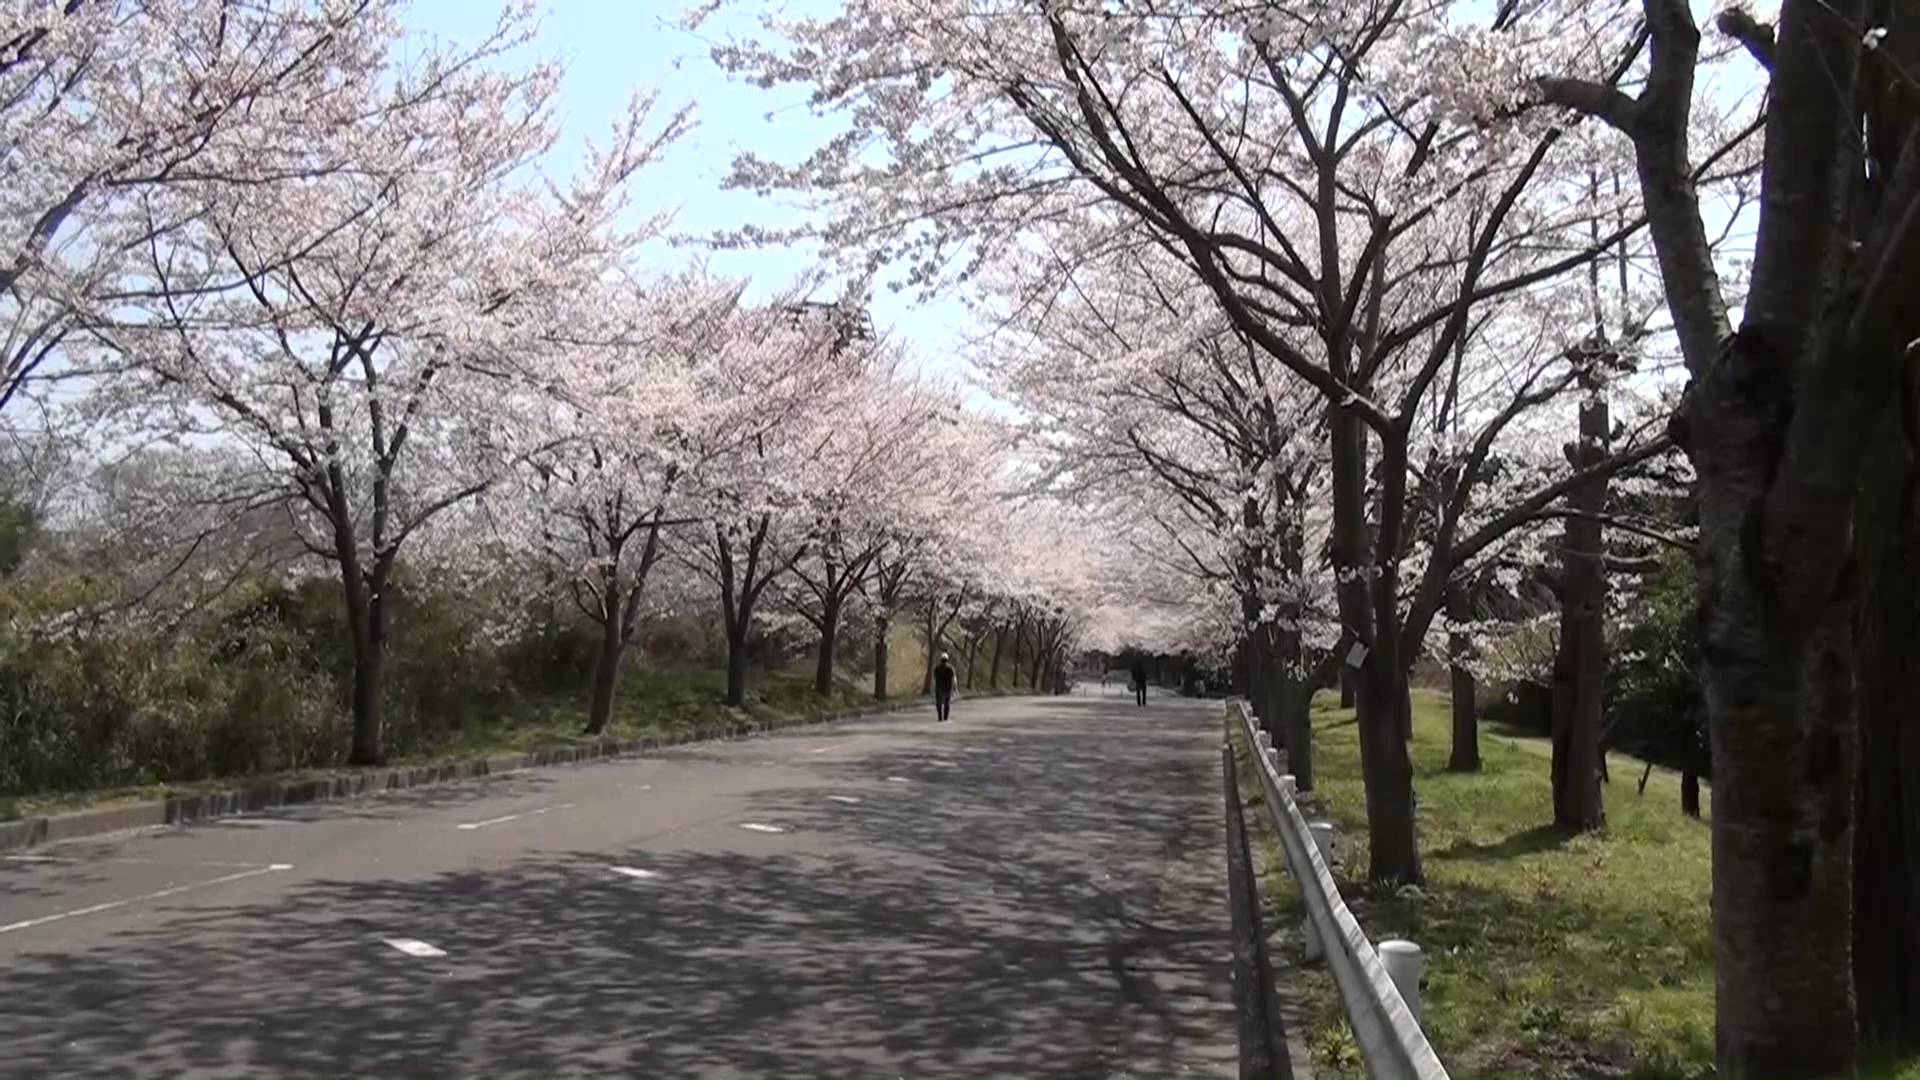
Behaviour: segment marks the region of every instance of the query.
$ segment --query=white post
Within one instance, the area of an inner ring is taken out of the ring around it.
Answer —
[[[1263,756],[1267,755],[1272,749],[1270,733],[1264,730],[1256,729],[1254,735],[1256,747]]]
[[[1265,756],[1267,764],[1272,767],[1276,775],[1282,775],[1286,772],[1282,758],[1282,752],[1269,746],[1265,751]]]
[[[1280,777],[1279,784],[1280,790],[1289,795],[1295,794],[1297,790],[1297,782],[1295,776],[1291,774],[1283,773]]]
[[[1308,827],[1323,860],[1330,868],[1335,864],[1335,827],[1329,822],[1312,822]]]
[[[1424,965],[1422,950],[1414,942],[1402,940],[1384,940],[1377,945],[1377,952],[1386,970],[1406,1004],[1416,1023],[1422,1023],[1422,1003],[1420,986]]]

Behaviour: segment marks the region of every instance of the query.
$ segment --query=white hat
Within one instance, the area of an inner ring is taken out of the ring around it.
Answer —
[[[941,661],[950,661],[950,653],[943,651],[941,655]]]

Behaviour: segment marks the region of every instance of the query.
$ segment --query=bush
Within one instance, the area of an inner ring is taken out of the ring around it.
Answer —
[[[85,599],[83,583],[65,582],[10,588],[0,595],[7,630],[0,632],[0,794],[12,795],[180,781],[330,763],[337,758],[343,730],[329,685],[310,668],[300,636],[275,623],[255,622],[248,633],[207,636],[165,631],[123,614],[100,626],[67,626],[49,616]]]
[[[1694,570],[1684,553],[1674,552],[1665,558],[1659,571],[1646,579],[1643,594],[1633,608],[1638,617],[1621,628],[1607,697],[1610,745],[1670,767],[1682,768],[1689,753],[1696,754],[1703,776],[1711,776],[1704,697],[1698,674],[1700,667],[1699,646],[1694,626],[1697,603]]]

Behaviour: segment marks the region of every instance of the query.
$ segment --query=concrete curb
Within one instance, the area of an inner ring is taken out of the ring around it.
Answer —
[[[241,788],[0,822],[0,853],[78,838],[208,820],[290,806],[349,799],[379,793],[498,776],[527,770],[602,761],[693,743],[729,741],[763,733],[824,725],[889,714],[928,704],[922,698],[819,717],[737,723],[725,729],[535,749],[524,753],[374,770],[347,775],[262,783]]]

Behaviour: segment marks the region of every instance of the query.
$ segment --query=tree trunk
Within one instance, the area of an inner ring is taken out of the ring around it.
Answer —
[[[826,697],[832,693],[834,659],[841,602],[837,599],[830,599],[823,604],[814,687],[816,694]]]
[[[932,694],[934,673],[938,656],[938,598],[928,601],[923,632],[925,639],[925,661],[921,696],[928,696]]]
[[[1562,616],[1559,649],[1555,664],[1553,761],[1554,825],[1566,831],[1583,832],[1601,829],[1605,823],[1600,750],[1606,658],[1604,631],[1607,584],[1604,565],[1604,534],[1598,518],[1605,510],[1608,484],[1602,479],[1578,485],[1568,493],[1568,505],[1574,515],[1566,521],[1561,562]],[[1582,403],[1579,414],[1579,440],[1567,454],[1576,471],[1590,468],[1606,457],[1609,422],[1606,401],[1595,393]]]
[[[1351,673],[1351,669],[1343,668],[1339,677],[1340,708],[1345,709],[1351,709],[1356,707],[1357,695],[1357,681]]]
[[[886,614],[882,613],[877,618],[876,632],[873,644],[874,652],[874,684],[873,695],[876,700],[886,700],[889,695],[888,679],[890,620]]]
[[[1000,623],[995,626],[993,655],[990,663],[989,676],[989,689],[998,690],[1002,652],[1005,643],[1006,629],[1004,623]]]
[[[1404,674],[1369,659],[1358,679],[1359,731],[1368,822],[1370,862],[1369,876],[1373,881],[1391,884],[1421,884],[1423,880],[1414,825],[1412,767],[1399,713],[1408,698]]]
[[[352,684],[352,735],[348,765],[376,766],[385,765],[385,669],[388,633],[387,574],[378,572],[372,582],[362,578],[352,540],[348,540],[348,558],[343,561],[342,571],[353,657]]]
[[[1278,726],[1285,734],[1284,744],[1287,750],[1289,772],[1295,777],[1297,790],[1312,791],[1314,787],[1313,754],[1311,723],[1311,702],[1315,689],[1307,677],[1301,640],[1298,631],[1286,631],[1281,634],[1278,659],[1286,675],[1282,680],[1276,705],[1279,716]]]
[[[1450,681],[1452,728],[1451,748],[1448,766],[1450,771],[1473,772],[1481,770],[1481,760],[1475,704],[1476,690],[1475,677],[1466,662],[1471,658],[1472,643],[1469,633],[1456,629],[1449,632]],[[1456,582],[1449,585],[1447,599],[1447,613],[1450,622],[1459,625],[1471,617],[1468,589],[1464,583]]]
[[[1871,440],[1855,527],[1856,561],[1861,573],[1855,652],[1860,759],[1854,856],[1853,975],[1862,1038],[1884,1050],[1905,1051],[1920,1045],[1920,795],[1907,786],[1920,778],[1920,731],[1915,714],[1920,708],[1920,587],[1913,570],[1920,562],[1920,519],[1915,519],[1920,488],[1907,428],[1898,408],[1887,408],[1882,431]]]
[[[615,590],[609,598],[616,609],[601,624],[601,639],[592,676],[590,705],[586,733],[592,735],[602,734],[609,725],[618,682],[620,664],[624,650],[621,613],[617,609],[620,594]]]
[[[386,657],[384,636],[362,631],[354,633],[352,683],[352,743],[348,764],[356,766],[379,766],[385,764],[384,740],[385,706],[384,668]]]
[[[747,624],[743,619],[737,629],[729,632],[726,675],[726,693],[725,702],[729,707],[742,708],[745,704],[747,665]]]
[[[1289,751],[1291,760],[1290,702],[1293,696],[1293,680],[1288,678],[1285,654],[1285,636],[1277,625],[1267,624],[1261,628],[1260,635],[1264,642],[1265,659],[1262,665],[1264,680],[1263,707],[1266,711],[1259,715],[1275,746]]]
[[[982,642],[982,635],[969,630],[968,635],[968,646],[966,654],[966,675],[965,688],[970,691],[975,688],[975,678],[978,656]]]
[[[1378,617],[1398,604],[1395,596],[1375,597],[1381,583],[1353,570],[1376,568],[1371,549],[1371,529],[1367,520],[1366,433],[1359,420],[1343,408],[1328,409],[1333,510],[1331,548],[1336,574],[1336,594],[1341,621],[1370,651],[1355,674],[1356,714],[1369,833],[1369,878],[1384,884],[1419,884],[1422,879],[1413,819],[1412,767],[1402,730],[1407,684],[1392,647],[1393,628]]]
[[[1681,808],[1684,816],[1697,819],[1701,816],[1700,793],[1700,776],[1696,763],[1696,759],[1691,752],[1682,768],[1681,785]]]

